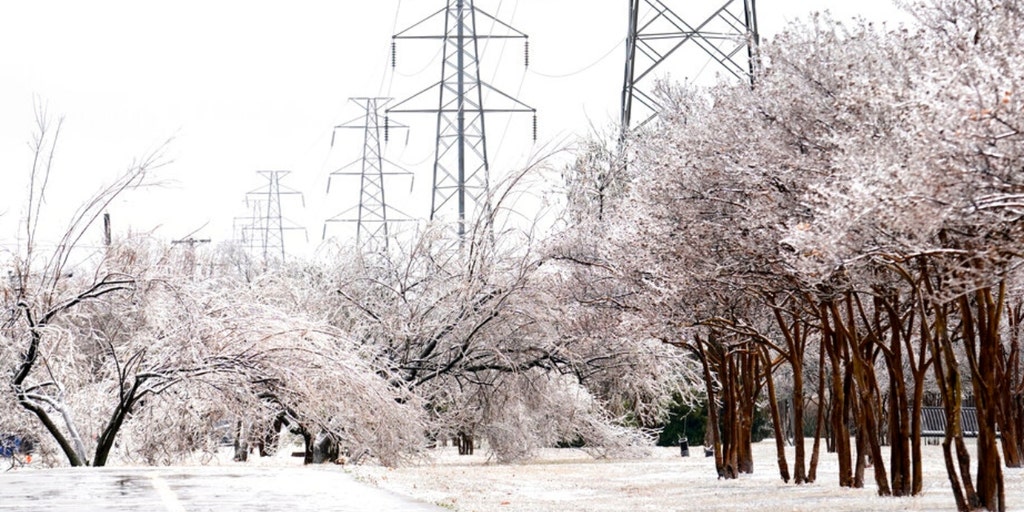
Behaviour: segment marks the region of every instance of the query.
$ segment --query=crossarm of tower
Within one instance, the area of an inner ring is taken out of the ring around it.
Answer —
[[[420,36],[408,34],[413,30],[435,17],[447,12],[447,7],[443,8],[434,12],[400,32],[393,35],[393,39],[425,39],[423,38],[431,39],[439,37],[437,36]]]
[[[359,175],[363,174],[362,168],[351,171],[348,170],[363,162],[364,158],[359,158],[337,169],[329,174],[329,176],[342,176]],[[386,164],[390,167],[399,169],[396,171],[379,171],[379,175],[407,175],[412,173],[391,160],[382,158],[381,162]]]
[[[429,15],[392,36],[393,40],[406,39],[424,39],[428,40],[439,39],[444,39],[451,36],[440,34],[415,34],[411,32],[433,18],[446,13],[448,8],[446,7]],[[505,22],[486,12],[474,6],[475,13],[483,16],[491,20],[496,24],[501,26],[513,33],[509,34],[476,34],[476,39],[525,39],[529,36],[511,26]]]
[[[524,38],[528,38],[528,35],[509,25],[503,21],[488,13],[474,6],[476,13],[485,17],[491,20],[496,24],[501,26],[514,33],[513,34],[503,35],[487,35],[477,36],[480,38],[494,38],[501,39]]]
[[[435,114],[439,112],[446,113],[456,113],[458,109],[419,108],[411,107],[402,107],[425,94],[434,90],[443,84],[439,81],[399,102],[392,107],[386,110],[386,114],[399,113],[430,113]],[[506,108],[492,108],[464,109],[464,111],[469,112],[508,113],[535,113],[536,109],[485,82],[481,82],[481,86],[497,94],[513,103],[514,106]]]
[[[415,93],[391,107],[386,109],[384,113],[389,114],[394,112],[403,113],[436,113],[438,109],[400,108],[405,105],[422,96],[428,92],[430,92],[443,85],[443,81],[438,81]]]
[[[494,87],[487,83],[483,82],[480,84],[485,88],[503,97],[517,105],[517,107],[509,109],[484,109],[489,112],[526,112],[535,113],[536,109],[526,104],[504,92]]]

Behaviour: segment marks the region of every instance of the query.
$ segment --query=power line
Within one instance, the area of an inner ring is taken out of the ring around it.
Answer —
[[[616,50],[620,50],[622,46],[625,42],[627,38],[623,38],[618,41],[602,55],[590,63],[580,68],[570,72],[562,74],[545,73],[532,68],[528,68],[528,73],[534,74],[545,78],[558,79],[571,77],[588,71],[608,59]]]

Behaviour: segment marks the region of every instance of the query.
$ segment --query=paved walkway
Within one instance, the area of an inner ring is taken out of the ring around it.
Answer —
[[[205,512],[256,511],[295,512],[305,511],[432,512],[444,510],[437,506],[414,501],[358,482],[336,467],[223,467],[111,468],[23,469],[0,473],[0,511],[48,511],[57,512],[102,511]]]

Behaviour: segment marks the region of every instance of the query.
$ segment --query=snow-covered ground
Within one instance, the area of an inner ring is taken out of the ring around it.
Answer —
[[[630,460],[595,460],[581,451],[572,449],[553,449],[544,451],[539,459],[529,463],[506,465],[494,464],[481,449],[476,455],[459,457],[453,448],[438,448],[432,462],[416,466],[392,469],[368,465],[347,467],[358,480],[454,510],[468,512],[503,511],[581,511],[754,510],[759,512],[808,510],[853,511],[915,510],[928,511],[955,510],[940,446],[925,446],[924,492],[915,498],[878,497],[870,468],[866,473],[867,486],[861,489],[846,489],[838,487],[838,467],[833,454],[822,453],[817,482],[807,485],[784,484],[778,476],[774,443],[770,440],[754,445],[755,473],[732,481],[718,480],[715,475],[713,458],[705,458],[700,447],[691,451],[697,457],[681,458],[678,448],[657,448],[649,458]],[[1008,510],[1024,510],[1024,470],[1008,469],[1005,473]],[[793,450],[788,448],[789,462],[792,468]]]
[[[86,493],[84,480],[72,486],[58,482],[60,475],[119,475],[125,472],[141,475],[139,500],[156,503],[181,502],[181,509],[188,510],[211,494],[224,498],[225,489],[238,487],[238,497],[258,497],[261,505],[296,501],[298,510],[319,510],[324,502],[333,503],[327,509],[350,510],[398,510],[397,502],[387,496],[362,493],[343,472],[362,482],[424,503],[462,512],[621,511],[723,510],[788,511],[936,511],[955,510],[939,446],[925,446],[924,491],[920,496],[904,498],[878,497],[870,468],[866,474],[867,486],[862,489],[844,489],[837,486],[837,465],[833,454],[823,453],[816,483],[799,486],[783,483],[778,476],[773,441],[767,441],[754,445],[755,473],[730,481],[716,479],[713,458],[704,458],[700,447],[690,450],[695,456],[680,458],[678,448],[656,448],[649,458],[622,460],[596,460],[577,449],[548,449],[532,462],[507,465],[495,464],[482,449],[472,456],[459,457],[453,447],[434,450],[431,460],[414,466],[388,468],[372,465],[302,467],[301,459],[290,457],[288,450],[269,458],[252,457],[248,463],[231,462],[230,450],[171,468],[149,468],[127,465],[83,473],[72,469],[48,470],[35,464],[0,475],[0,510],[25,510],[26,503],[43,507],[31,510],[56,510],[40,498],[41,494],[56,499],[73,491]],[[1008,510],[1024,510],[1024,470],[1008,468],[1005,472]],[[163,497],[155,498],[151,483],[168,482]],[[111,487],[100,481],[92,495]],[[194,482],[200,482],[217,492],[200,490]],[[72,499],[65,510],[77,510]],[[416,508],[413,502],[401,502],[403,506]],[[788,448],[790,466],[794,449]]]

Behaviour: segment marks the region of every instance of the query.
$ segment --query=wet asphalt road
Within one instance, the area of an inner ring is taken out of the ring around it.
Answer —
[[[37,511],[60,512],[98,511],[206,512],[253,511],[296,512],[305,511],[340,511],[434,512],[444,510],[437,506],[412,500],[360,483],[341,471],[321,468],[170,467],[166,468],[78,468],[43,470],[21,470],[0,472],[0,511]]]

